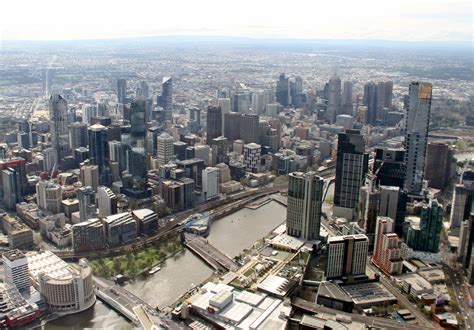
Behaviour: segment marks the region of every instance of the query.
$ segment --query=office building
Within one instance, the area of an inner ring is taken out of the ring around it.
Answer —
[[[247,143],[259,143],[259,116],[255,114],[243,114],[241,118],[240,129],[240,139]]]
[[[240,138],[241,122],[242,114],[241,114],[237,112],[230,112],[232,113],[228,113],[224,114],[224,120],[225,126],[224,131],[224,135],[228,140],[231,145],[235,140],[239,140]]]
[[[244,154],[244,163],[246,170],[246,171],[251,172],[257,173],[260,169],[261,147],[259,144],[253,143],[249,143],[251,144],[246,144],[245,143],[243,152]]]
[[[69,154],[69,141],[68,118],[68,109],[66,100],[60,95],[54,92],[49,99],[50,130],[51,132],[51,143],[53,148],[57,150],[59,160],[61,160]]]
[[[358,210],[359,214],[358,218],[360,227],[364,229],[366,235],[369,239],[370,245],[373,246],[376,228],[377,217],[379,209],[381,195],[380,191],[376,185],[375,177],[368,174],[365,184],[360,188],[359,197],[359,205]]]
[[[81,147],[87,147],[89,142],[88,135],[87,124],[79,122],[74,122],[69,125],[69,146],[71,150],[74,150]]]
[[[210,143],[211,147],[211,164],[214,166],[220,163],[228,163],[229,159],[228,155],[228,139],[222,136],[212,140]]]
[[[61,186],[55,183],[50,182],[46,181],[39,181],[36,185],[36,193],[37,203],[40,208],[47,210],[54,214],[60,213],[62,209],[62,204],[61,206],[62,198],[62,190]]]
[[[118,103],[125,104],[127,103],[127,84],[126,79],[118,79],[117,82],[117,99]]]
[[[400,187],[394,186],[379,186],[380,196],[380,201],[378,211],[378,216],[388,217],[395,221],[394,228],[394,232],[401,238],[403,235],[403,225],[405,217],[407,200],[406,195]]]
[[[3,252],[2,260],[3,262],[3,270],[4,282],[15,287],[20,291],[29,291],[30,287],[30,280],[28,270],[28,262],[26,257],[19,249],[13,249],[8,251]]]
[[[428,252],[436,253],[439,251],[440,239],[443,217],[443,207],[435,200],[430,200],[429,203],[423,203],[421,210],[418,224],[411,222],[410,226],[408,229],[406,241],[407,245],[414,250]]]
[[[285,77],[285,73],[281,73],[283,74],[280,74],[279,79],[277,82],[276,93],[276,101],[284,107],[288,106],[290,103],[290,93],[289,78]]]
[[[162,181],[162,196],[167,206],[174,212],[183,210],[188,209],[194,206],[194,192],[196,185],[194,179],[184,178],[179,180],[166,180]],[[201,172],[200,176],[203,174]]]
[[[425,161],[429,128],[432,93],[432,87],[431,83],[419,82],[412,82],[409,87],[409,99],[407,104],[405,126],[405,137],[404,146],[406,151],[405,156],[405,160],[407,171],[405,181],[404,188],[409,194],[416,195],[421,195],[423,186]]]
[[[375,239],[373,259],[374,263],[386,273],[392,275],[397,275],[402,273],[402,263],[401,241],[396,233],[394,233],[395,227],[395,221],[388,217],[378,217],[375,234]]]
[[[163,77],[162,84],[161,104],[165,113],[165,120],[170,121],[172,121],[173,109],[173,99],[172,94],[173,96],[172,89],[173,91],[172,82],[172,78],[170,77]]]
[[[103,218],[110,215],[117,213],[117,198],[110,188],[103,186],[97,188],[98,211],[99,218]]]
[[[365,106],[367,110],[366,119],[367,124],[374,125],[376,125],[377,121],[377,85],[373,82],[368,82],[368,83],[364,85],[363,105]]]
[[[239,113],[244,114],[248,113],[250,109],[250,97],[249,93],[238,93],[233,95],[233,108],[232,110]]]
[[[80,222],[85,221],[92,218],[95,218],[97,213],[95,197],[95,192],[92,187],[86,186],[78,189],[79,210]]]
[[[202,191],[204,195],[204,199],[207,201],[219,197],[219,169],[215,167],[206,167],[202,172]]]
[[[161,166],[165,165],[169,162],[174,159],[174,145],[173,147],[174,140],[172,136],[171,136],[167,133],[162,133],[157,139],[157,156],[158,164]]]
[[[29,272],[35,287],[39,289],[40,294],[43,296],[49,311],[54,313],[69,314],[84,311],[94,305],[96,299],[94,282],[92,269],[86,259],[80,259],[78,264],[68,264],[50,251],[47,251],[33,255],[27,257],[28,261]]]
[[[449,144],[440,142],[430,142],[427,146],[426,160],[424,173],[429,187],[437,189],[444,189],[449,183],[451,179],[455,174],[456,166],[456,162],[454,158],[454,150]]]
[[[58,153],[56,149],[51,147],[52,148],[47,148],[42,151],[43,159],[43,170],[47,172],[50,172],[58,169],[59,162],[58,159]]]
[[[327,279],[343,278],[344,277],[351,278],[359,276],[365,276],[366,265],[368,253],[369,241],[366,235],[360,234],[355,235],[337,236],[329,237],[327,244],[327,258],[325,275]]]
[[[83,186],[88,186],[92,187],[94,191],[96,190],[99,185],[99,167],[96,165],[90,165],[86,163],[87,164],[82,164],[80,168],[80,179]]]
[[[338,143],[336,169],[334,204],[334,215],[344,217],[351,220],[356,216],[356,209],[359,202],[359,195],[360,189],[364,182],[368,169],[368,160],[369,156],[365,149],[365,142],[363,137],[358,130],[348,130],[344,133],[338,133]]]
[[[353,93],[353,83],[348,81],[345,81],[343,85],[342,100],[342,114],[353,116],[353,105],[352,101]]]
[[[100,250],[105,248],[105,236],[104,227],[102,223],[99,219],[95,218],[91,218],[91,219],[72,225],[72,247],[75,252],[91,251],[95,251]]]
[[[108,246],[116,246],[122,244],[126,244],[134,240],[138,234],[138,230],[137,223],[129,212],[125,212],[117,214],[108,216],[103,220],[105,232],[105,236],[106,242]]]
[[[54,73],[53,69],[49,68],[46,68],[42,70],[42,91],[44,96],[48,97],[51,95],[52,91],[53,79]]]
[[[128,153],[128,171],[132,176],[135,186],[139,189],[144,189],[146,178],[146,144],[145,146],[146,138],[146,100],[142,98],[132,100],[130,108],[131,113],[130,130],[130,141],[129,143],[130,149]]]
[[[303,172],[295,172],[289,174],[288,191],[288,200],[286,226],[289,235],[301,238],[305,240],[317,240],[320,236],[320,229],[322,200],[324,180],[313,172],[301,173]]]
[[[5,168],[0,170],[0,174],[2,182],[2,185],[0,190],[3,194],[3,202],[6,208],[11,209],[16,209],[16,204],[21,201],[21,189],[19,180],[19,176],[14,168]]]
[[[99,124],[96,124],[89,127],[89,156],[90,164],[98,166],[99,175],[100,174],[104,173],[107,163],[106,163],[108,155],[108,149],[107,128]]]
[[[387,81],[385,82],[380,82],[377,84],[376,93],[377,94],[376,99],[377,110],[376,117],[377,121],[381,122],[385,122],[386,117],[386,113],[391,110],[392,106],[393,82],[391,81]]]
[[[209,106],[207,110],[207,132],[206,139],[209,144],[211,140],[216,138],[222,135],[222,112],[220,107],[210,106]]]
[[[144,234],[154,231],[158,229],[158,217],[156,213],[149,209],[139,209],[131,211],[131,214],[133,218],[137,223],[139,233]]]
[[[453,197],[451,205],[450,221],[450,225],[449,234],[453,236],[458,236],[461,225],[464,220],[469,218],[471,210],[473,203],[472,204],[474,193],[474,171],[467,170],[462,173],[459,183],[454,186]]]
[[[335,123],[337,115],[341,114],[341,79],[336,76],[332,76],[329,81],[329,94],[326,119],[328,120],[330,124]]]

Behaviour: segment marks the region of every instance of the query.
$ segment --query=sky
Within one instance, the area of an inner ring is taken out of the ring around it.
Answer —
[[[266,38],[343,39],[375,39],[409,41],[472,41],[474,8],[473,1],[439,0],[256,0],[221,1],[217,0],[83,0],[76,1],[60,0],[2,0],[0,4],[0,39],[5,40],[62,40],[118,38],[125,37],[185,35]]]

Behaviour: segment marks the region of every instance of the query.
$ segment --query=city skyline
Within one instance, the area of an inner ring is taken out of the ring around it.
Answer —
[[[267,4],[245,0],[233,7],[231,12],[219,8],[210,0],[195,2],[182,1],[151,4],[143,0],[135,1],[132,7],[122,2],[93,2],[88,0],[74,8],[74,16],[58,2],[49,0],[40,2],[27,1],[25,12],[25,3],[9,2],[2,4],[5,15],[0,22],[1,40],[67,40],[100,39],[154,36],[218,36],[227,37],[317,39],[356,39],[406,41],[470,41],[472,36],[472,26],[473,6],[469,1],[452,2],[443,0],[433,1],[418,0],[414,2],[406,0],[391,2],[379,2],[370,0],[354,3],[347,1],[336,1],[321,3],[309,3],[302,1],[293,4],[298,13],[290,16],[283,1],[272,2],[271,7]],[[164,11],[168,15],[160,15],[158,20],[155,15]],[[54,23],[43,17],[54,16]],[[113,15],[109,14],[113,7]]]

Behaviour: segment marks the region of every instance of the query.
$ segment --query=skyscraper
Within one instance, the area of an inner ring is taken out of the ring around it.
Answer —
[[[162,106],[165,113],[165,120],[173,121],[172,120],[173,109],[172,88],[172,78],[170,77],[164,77],[162,83]]]
[[[258,144],[254,143],[244,144],[244,164],[248,172],[258,172],[260,168],[261,146]]]
[[[53,93],[49,99],[49,112],[51,124],[51,137],[52,147],[56,149],[58,153],[59,160],[61,160],[69,154],[69,144],[68,115],[67,102],[63,97],[56,93]]]
[[[365,275],[366,265],[368,253],[369,241],[366,235],[360,234],[355,235],[333,236],[328,238],[327,247],[327,258],[325,275],[327,279],[346,277],[362,276]]]
[[[327,119],[331,124],[335,123],[337,115],[341,114],[341,79],[336,76],[332,76],[329,81],[329,95],[327,110]]]
[[[202,172],[202,190],[206,201],[219,197],[219,169],[215,167],[206,167]]]
[[[86,123],[74,122],[69,125],[69,145],[71,150],[74,150],[80,147],[87,147],[89,141],[88,140],[88,136],[87,125]]]
[[[363,103],[367,108],[367,123],[371,125],[375,125],[377,120],[377,86],[376,84],[372,82],[368,82],[364,87]]]
[[[117,82],[117,99],[118,103],[124,104],[127,103],[127,83],[125,79],[118,79]]]
[[[249,112],[250,106],[250,102],[251,102],[249,93],[238,93],[233,96],[233,110],[234,112],[238,112],[244,114]]]
[[[277,80],[276,97],[276,101],[282,105],[284,107],[288,106],[290,101],[290,91],[289,80],[285,75],[283,72],[282,74],[280,74],[278,82]]]
[[[20,250],[15,249],[4,252],[2,257],[3,263],[4,280],[6,283],[16,287],[19,291],[28,290],[30,289],[30,281],[28,263],[27,259],[23,253]]]
[[[235,140],[236,140],[240,139],[241,119],[242,114],[235,112],[231,112],[224,115],[225,119],[224,122],[225,124],[224,135],[228,140],[231,145]]]
[[[324,180],[313,172],[301,173],[303,172],[294,172],[289,175],[288,190],[288,201],[286,225],[288,234],[292,236],[299,237],[305,240],[317,240],[320,236],[320,228],[323,188]]]
[[[103,173],[106,165],[106,160],[108,156],[108,149],[107,128],[99,124],[96,124],[89,127],[89,141],[90,163],[99,167],[99,173]]]
[[[99,217],[102,218],[117,213],[117,198],[110,188],[103,186],[97,187],[98,213]]]
[[[344,133],[339,133],[338,138],[338,143],[336,169],[335,189],[334,202],[334,214],[352,220],[356,215],[355,211],[359,200],[359,192],[361,187],[364,182],[368,169],[368,161],[369,155],[365,151],[365,142],[363,137],[358,130],[348,130]]]
[[[408,230],[406,242],[409,247],[417,251],[420,251],[436,253],[439,251],[440,240],[443,218],[443,206],[436,201],[438,200],[430,200],[429,203],[423,203],[421,211],[419,224],[411,224]]]
[[[405,150],[403,149],[375,148],[375,158],[373,168],[373,174],[376,175],[379,184],[387,186],[396,186],[403,189],[406,174],[405,155]]]
[[[157,155],[158,163],[161,167],[162,166],[168,163],[173,158],[174,154],[174,145],[173,147],[174,140],[172,136],[171,136],[167,133],[162,133],[157,139]]]
[[[421,82],[412,82],[409,87],[409,97],[408,106],[406,110],[405,129],[405,137],[404,146],[406,151],[405,156],[405,161],[407,169],[406,177],[404,187],[408,194],[421,195],[422,193],[424,174],[425,160],[429,127],[432,93],[432,87],[431,83]]]
[[[430,142],[427,146],[426,160],[425,165],[425,177],[428,182],[429,187],[437,189],[444,189],[449,183],[456,169],[456,163],[454,157],[454,150],[448,143],[440,142]]]
[[[348,81],[345,81],[343,86],[342,101],[342,113],[348,115],[353,115],[353,106],[352,102],[353,90],[353,83]]]
[[[474,189],[474,171],[465,171],[461,176],[459,184],[456,184],[454,188],[452,201],[451,205],[450,224],[449,234],[453,236],[458,236],[463,221],[469,217],[473,203]]]
[[[42,74],[42,87],[43,95],[47,97],[49,97],[51,95],[52,91],[53,75],[54,71],[52,69],[48,68],[47,69],[43,69]]]
[[[221,107],[209,106],[207,110],[207,134],[206,138],[208,144],[214,139],[222,135],[222,116]]]
[[[383,122],[385,119],[385,109],[390,111],[392,106],[392,101],[393,81],[387,81],[385,82],[379,82],[377,85],[377,96],[376,100],[377,106],[377,112],[376,116],[377,120]]]
[[[132,100],[130,110],[131,110],[130,133],[130,147],[131,149],[128,154],[129,172],[133,177],[135,181],[142,181],[146,180],[146,156],[145,152],[146,130],[146,101],[143,97]]]
[[[259,143],[259,116],[255,114],[243,114],[241,118],[240,129],[240,139],[244,140],[246,144],[247,143]]]

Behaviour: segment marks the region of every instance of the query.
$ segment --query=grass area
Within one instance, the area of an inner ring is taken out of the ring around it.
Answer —
[[[463,152],[466,148],[467,147],[465,142],[462,140],[458,140],[455,142],[455,146],[458,148],[459,152]]]
[[[254,268],[252,267],[250,268],[244,272],[244,276],[248,277],[254,273]]]
[[[95,274],[105,277],[111,277],[118,274],[122,274],[132,278],[149,269],[155,265],[159,264],[166,260],[167,257],[183,249],[183,247],[179,241],[178,237],[174,237],[162,242],[158,245],[148,247],[139,251],[132,251],[124,255],[113,257],[101,258],[91,261],[91,265]]]

